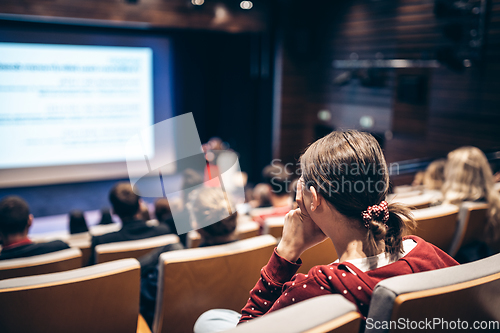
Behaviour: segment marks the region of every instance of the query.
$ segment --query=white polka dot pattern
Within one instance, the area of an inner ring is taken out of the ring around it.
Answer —
[[[378,205],[369,206],[367,210],[363,211],[361,214],[366,228],[370,227],[369,226],[369,222],[375,219],[381,219],[381,220],[385,225],[389,219],[389,214],[388,205],[386,201],[383,201]]]

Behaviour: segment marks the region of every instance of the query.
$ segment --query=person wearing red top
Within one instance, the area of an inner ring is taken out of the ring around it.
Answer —
[[[240,314],[239,323],[243,323],[271,312],[316,296],[328,294],[341,294],[356,305],[360,313],[366,316],[374,287],[380,281],[390,277],[458,265],[455,260],[433,245],[416,236],[403,237],[416,225],[409,208],[397,203],[388,204],[385,200],[389,186],[389,172],[380,146],[371,134],[351,130],[333,132],[313,143],[300,159],[302,175],[298,182],[296,197],[298,208],[291,211],[286,215],[282,237],[268,263],[261,271],[261,277],[250,292],[250,298]],[[328,238],[332,240],[339,258],[336,262],[313,267],[307,274],[295,274],[301,263],[300,257],[303,252]],[[210,316],[215,317],[217,309],[201,316],[195,326],[195,333],[208,332]],[[213,331],[221,327],[227,328],[229,320],[224,320]]]
[[[372,293],[376,284],[386,278],[458,265],[456,261],[435,246],[416,236],[403,237],[415,224],[408,208],[395,203],[387,204],[385,200],[389,185],[389,173],[380,147],[375,139],[369,134],[356,131],[338,131],[330,134],[312,144],[301,158],[302,175],[297,187],[297,202],[300,208],[290,211],[286,216],[282,239],[268,263],[261,271],[261,278],[250,292],[250,297],[242,312],[241,323],[312,297],[328,294],[340,294],[357,305],[360,312],[366,317]],[[313,267],[307,274],[295,274],[301,263],[300,256],[304,251],[328,238],[331,239],[339,256],[338,262],[327,265]]]

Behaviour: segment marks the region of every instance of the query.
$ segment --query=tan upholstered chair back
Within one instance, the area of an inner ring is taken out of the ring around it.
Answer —
[[[248,221],[237,225],[236,232],[237,238],[240,240],[246,239],[260,235],[260,225],[256,222],[252,221]],[[198,248],[201,243],[201,235],[197,231],[193,230],[188,233],[188,248]]]
[[[366,323],[397,321],[402,317],[404,322],[411,321],[415,322],[439,320],[433,330],[427,325],[423,331],[445,331],[449,332],[458,330],[457,321],[468,327],[460,326],[460,330],[470,332],[476,331],[485,332],[500,332],[500,296],[500,255],[496,255],[470,263],[436,270],[393,277],[379,282],[374,290]],[[485,321],[482,325],[495,325],[483,330],[474,329],[473,325],[477,321]],[[367,332],[390,332],[395,331],[390,329],[375,329],[374,325],[367,325]],[[444,321],[448,322],[448,326],[441,326],[446,325]],[[488,323],[495,320],[497,323]]]
[[[429,208],[432,203],[441,199],[443,195],[438,191],[429,190],[424,193],[415,195],[411,195],[410,196],[411,192],[407,193],[402,193],[392,194],[388,195],[387,200],[389,203],[393,202],[397,202],[406,205],[412,209],[416,210],[425,208]]]
[[[136,333],[139,308],[140,276],[140,266],[136,259],[127,259],[64,272],[41,275],[0,281],[0,324],[2,333],[15,333],[19,332],[40,333],[44,332],[59,333],[119,333]]]
[[[302,265],[297,272],[307,274],[310,269],[315,266],[320,265],[326,265],[331,263],[338,259],[338,256],[335,248],[331,240],[329,238],[322,242],[323,243],[318,244],[307,250],[301,255]]]
[[[488,204],[475,202],[465,202],[461,204],[458,219],[458,224],[453,243],[449,254],[453,256],[457,253],[461,246],[465,246],[475,241],[484,241],[487,222],[487,218]]]
[[[323,296],[315,297],[273,312],[259,318],[254,319],[233,329],[226,331],[226,333],[290,333],[294,332],[315,333],[356,333],[359,331],[362,317],[357,311],[356,306],[341,295],[325,295]]]
[[[91,239],[81,238],[70,238],[66,240],[66,241],[69,246],[73,248],[79,248],[82,254],[82,267],[86,267],[90,264],[91,250]]]
[[[251,221],[239,224],[236,231],[239,240],[249,239],[247,238],[255,237],[260,235],[260,226],[257,222]]]
[[[417,223],[417,229],[412,234],[420,237],[438,247],[445,252],[449,252],[457,228],[458,214],[459,208],[454,205],[442,205],[433,207],[416,210],[412,212]]]
[[[276,238],[281,238],[282,236],[283,228],[284,224],[285,216],[280,216],[278,217],[270,217],[265,219],[264,230],[264,234],[268,234],[271,235]]]
[[[268,261],[276,244],[276,239],[268,235],[264,235],[223,245],[209,247],[168,252],[164,253],[160,256],[158,289],[156,310],[153,327],[154,333],[165,332],[192,332],[195,321],[205,311],[215,308],[222,308],[240,311],[248,299],[250,291],[260,277],[260,270]]]
[[[178,243],[179,239],[177,235],[170,234],[161,236],[154,237],[131,241],[110,243],[96,246],[95,250],[96,254],[96,262],[99,263],[128,258],[138,258],[149,253],[151,251],[157,248],[170,244]]]
[[[0,262],[0,280],[34,275],[60,272],[74,269],[82,267],[82,255],[80,250],[76,248],[71,248],[46,254],[22,258],[2,260]]]

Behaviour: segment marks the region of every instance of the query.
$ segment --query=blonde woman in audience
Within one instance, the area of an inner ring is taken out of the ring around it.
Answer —
[[[211,188],[207,187],[198,190],[190,195],[190,201],[189,208],[192,214],[193,220],[193,228],[198,230],[201,237],[201,242],[199,247],[203,247],[215,245],[220,245],[236,241],[237,237],[235,232],[237,224],[237,214],[236,212],[228,216],[228,204],[219,188]],[[219,221],[216,223],[211,223],[214,221]]]
[[[494,188],[494,180],[492,171],[486,157],[482,151],[475,147],[466,146],[457,149],[449,153],[445,171],[445,181],[443,187],[444,203],[459,204],[466,201],[484,202],[488,203],[489,207],[487,215],[488,219],[484,234],[484,238],[476,241],[474,244],[460,250],[456,257],[458,261],[465,262],[480,259],[492,254],[490,249],[491,245],[499,240],[500,236],[500,196]]]
[[[425,174],[425,172],[424,171],[420,171],[415,174],[414,179],[412,182],[411,186],[413,187],[417,187],[423,185],[423,181]]]
[[[218,188],[206,187],[191,192],[188,197],[188,207],[192,218],[193,228],[198,230],[201,236],[201,243],[198,247],[204,247],[229,243],[237,239],[235,231],[237,222],[237,214],[236,212],[228,216],[228,207],[223,194]],[[155,251],[139,259],[141,266],[141,294],[140,311],[147,322],[151,327],[153,319],[156,301],[158,273],[158,263],[160,254],[167,251],[178,250],[183,248],[181,244],[170,244]],[[214,221],[219,222],[209,224]]]
[[[434,161],[430,163],[425,172],[423,178],[423,184],[426,189],[431,190],[437,190],[441,191],[444,181],[444,171],[446,163],[446,159],[442,158],[444,159],[439,159]]]

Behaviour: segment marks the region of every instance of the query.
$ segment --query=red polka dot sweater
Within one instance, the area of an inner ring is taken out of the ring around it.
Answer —
[[[407,236],[417,243],[411,251],[395,262],[369,271],[363,272],[351,263],[345,262],[313,267],[307,274],[295,274],[301,264],[301,260],[294,264],[279,256],[275,250],[268,263],[261,271],[261,277],[255,286],[250,292],[250,297],[246,305],[242,310],[241,323],[307,299],[326,294],[340,294],[356,304],[360,313],[366,316],[368,311],[368,307],[374,287],[380,281],[390,277],[458,265],[456,261],[440,249],[416,236]]]

